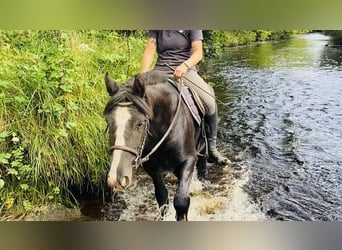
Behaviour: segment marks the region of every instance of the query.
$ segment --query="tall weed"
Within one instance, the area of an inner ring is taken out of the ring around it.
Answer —
[[[101,186],[107,169],[108,160],[107,149],[107,138],[104,132],[106,126],[102,114],[107,98],[103,78],[106,71],[111,72],[115,79],[122,81],[139,71],[139,64],[145,40],[143,36],[124,36],[112,31],[0,31],[0,144],[0,212],[20,209],[25,212],[33,208],[35,204],[43,202],[63,202],[63,194],[67,194],[69,185],[82,186],[87,179],[92,186]]]

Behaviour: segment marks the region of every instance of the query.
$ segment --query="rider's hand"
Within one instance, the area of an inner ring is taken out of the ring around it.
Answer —
[[[179,79],[183,77],[186,72],[187,72],[188,68],[184,63],[183,63],[179,65],[175,70],[173,74],[177,80],[178,79]]]

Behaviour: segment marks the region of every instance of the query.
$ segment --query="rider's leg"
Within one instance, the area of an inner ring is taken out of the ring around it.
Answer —
[[[219,164],[223,164],[228,162],[229,160],[218,152],[216,145],[217,139],[217,125],[218,111],[216,102],[215,95],[213,88],[208,85],[197,73],[195,70],[189,70],[186,74],[184,78],[185,84],[194,89],[199,96],[205,103],[206,109],[207,107],[205,118],[205,122],[208,127],[206,131],[207,131],[209,157],[208,162],[215,162]]]
[[[207,131],[208,147],[209,155],[208,162],[215,162],[219,164],[224,164],[229,162],[227,158],[221,155],[221,154],[217,149],[216,142],[217,144],[217,112],[213,113],[215,114],[205,116],[205,122],[208,126],[206,130]]]

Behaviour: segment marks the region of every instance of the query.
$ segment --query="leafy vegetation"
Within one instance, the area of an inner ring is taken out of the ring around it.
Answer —
[[[103,77],[107,70],[117,81],[124,81],[139,71],[141,58],[146,38],[146,31],[0,31],[0,197],[0,215],[13,211],[21,213],[29,212],[36,206],[45,202],[64,203],[72,198],[69,192],[69,186],[77,186],[81,189],[86,187],[94,188],[103,185],[108,166],[106,125],[102,116],[103,109],[107,99]],[[210,55],[216,55],[223,47],[260,41],[288,37],[292,32],[276,31],[244,31],[205,31],[205,50]]]
[[[107,98],[103,78],[106,71],[110,71],[114,78],[121,81],[137,72],[140,66],[139,62],[144,44],[144,39],[134,36],[121,36],[117,32],[105,31],[1,31],[0,36],[0,118],[0,212],[4,212],[19,208],[24,212],[31,210],[34,204],[45,202],[61,202],[70,185],[83,185],[86,180],[95,185],[101,184],[108,165],[107,138],[104,132],[106,127],[102,114]]]
[[[230,31],[222,30],[206,30],[203,32],[205,41],[204,48],[207,56],[211,57],[215,57],[222,53],[222,48],[229,46],[246,45],[257,42],[286,39],[295,34],[304,33],[308,32],[308,30],[228,30]]]

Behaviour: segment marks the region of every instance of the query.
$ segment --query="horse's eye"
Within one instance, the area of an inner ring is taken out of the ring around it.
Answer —
[[[145,123],[144,121],[141,121],[137,123],[137,128],[141,128]]]

